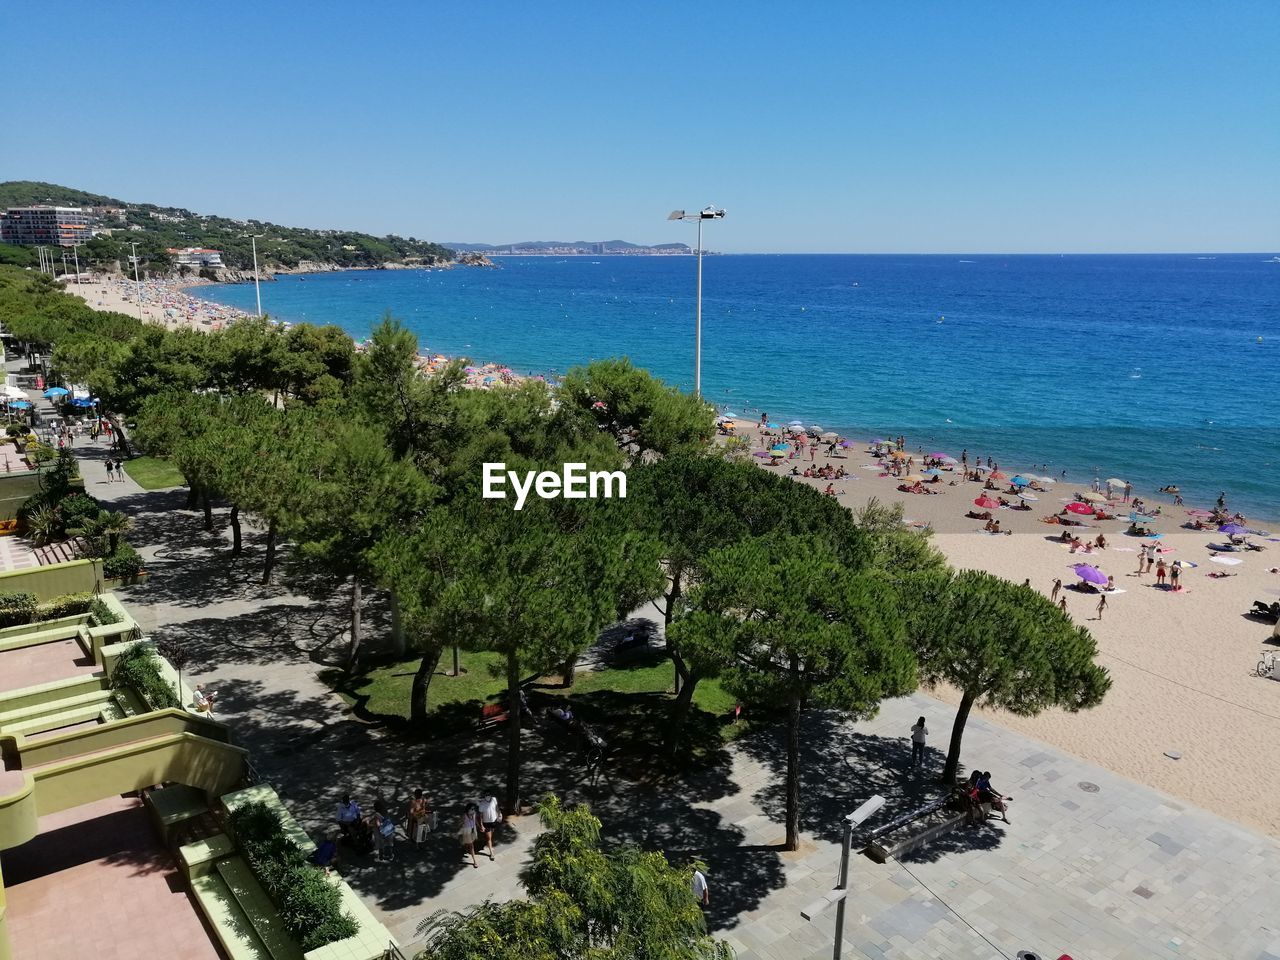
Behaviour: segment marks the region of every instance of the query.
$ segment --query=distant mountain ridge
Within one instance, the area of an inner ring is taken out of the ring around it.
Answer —
[[[650,251],[672,253],[691,253],[691,248],[685,243],[667,243],[654,245],[638,244],[621,240],[589,241],[530,241],[502,244],[447,242],[442,245],[461,252],[500,253],[507,251],[528,252],[563,252],[576,251],[586,254],[595,254],[615,252],[635,252]]]

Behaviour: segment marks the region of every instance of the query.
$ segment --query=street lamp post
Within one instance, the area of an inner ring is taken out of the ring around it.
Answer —
[[[851,852],[852,833],[854,828],[880,809],[886,802],[884,797],[877,794],[866,801],[856,810],[845,817],[843,823],[842,852],[837,886],[831,893],[802,910],[800,915],[805,919],[811,921],[834,902],[837,908],[834,937],[833,960],[842,960],[843,932],[847,896],[848,870]]]
[[[131,258],[135,276],[135,298],[138,310],[139,320],[143,322],[143,316],[138,265],[139,259],[136,252],[136,242],[130,242],[131,249],[132,253]]]
[[[697,233],[697,274],[696,297],[694,395],[701,397],[700,381],[701,353],[702,276],[702,227],[703,221],[724,218],[726,211],[710,205],[698,212],[688,213],[683,210],[675,210],[668,216],[667,220],[695,220],[698,226]]]
[[[78,263],[78,244],[73,244],[73,254],[76,271],[76,282],[78,286],[81,281],[79,264]]]
[[[255,290],[257,305],[257,314],[258,318],[262,318],[262,312],[257,258],[256,251],[256,235],[251,235],[251,241],[253,252]]]

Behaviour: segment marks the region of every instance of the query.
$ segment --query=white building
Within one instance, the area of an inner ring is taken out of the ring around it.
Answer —
[[[221,268],[223,264],[221,257],[221,251],[217,250],[201,248],[168,248],[167,252],[175,266],[185,266],[199,268]]]

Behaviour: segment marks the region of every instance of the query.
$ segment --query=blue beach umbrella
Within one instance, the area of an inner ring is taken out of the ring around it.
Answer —
[[[767,429],[780,429],[779,425],[774,423],[767,423],[766,425]]]
[[[1013,486],[1020,487],[1029,486],[1031,481],[1021,475],[1017,475],[1010,479],[1009,483]]]
[[[26,409],[31,407],[32,405],[29,401],[23,400],[13,400],[9,405],[14,408],[21,409]]]
[[[941,475],[941,471],[935,468],[930,468],[922,471],[923,474],[929,476],[937,476]]]
[[[50,398],[67,395],[70,391],[63,387],[51,387],[43,392],[43,396],[46,398]]]
[[[1249,532],[1248,528],[1236,523],[1230,523],[1222,525],[1218,529],[1220,532],[1230,535],[1243,535]]]

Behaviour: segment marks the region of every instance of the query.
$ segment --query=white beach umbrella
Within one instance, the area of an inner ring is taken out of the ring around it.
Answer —
[[[1123,488],[1128,484],[1126,480],[1115,478],[1110,478],[1105,482],[1112,487]]]
[[[1037,501],[1039,498],[1032,494],[1023,492],[1018,495],[1024,501]]]
[[[26,399],[26,392],[22,388],[6,383],[3,387],[3,393],[5,397],[16,399]]]
[[[828,431],[821,434],[820,439],[826,442],[832,442],[838,439],[839,435],[833,431]]]
[[[1104,494],[1092,492],[1088,492],[1080,495],[1083,500],[1093,503],[1105,502],[1107,498]]]

